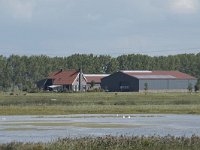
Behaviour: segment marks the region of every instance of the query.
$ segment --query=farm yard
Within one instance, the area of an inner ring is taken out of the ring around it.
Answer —
[[[0,149],[5,150],[19,150],[28,149],[49,150],[59,148],[62,150],[67,149],[119,149],[146,149],[150,150],[157,149],[174,149],[179,150],[198,149],[200,141],[199,136],[199,132],[200,97],[200,93],[154,93],[114,92],[106,92],[68,93],[0,93],[0,128],[1,134],[0,143]]]

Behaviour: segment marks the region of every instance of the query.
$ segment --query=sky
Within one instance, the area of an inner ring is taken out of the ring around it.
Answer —
[[[0,55],[8,56],[12,54],[25,55],[40,55],[42,54],[52,56],[68,56],[75,53],[88,54],[92,53],[98,55],[107,55],[116,56],[124,54],[135,54],[160,55],[171,55],[185,53],[200,53],[200,0],[0,0]]]

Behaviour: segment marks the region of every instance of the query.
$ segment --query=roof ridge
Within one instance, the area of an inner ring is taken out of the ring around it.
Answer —
[[[121,73],[124,73],[130,76],[132,76],[138,78],[149,78],[149,79],[154,78],[161,79],[159,78],[165,79],[163,78],[170,79],[173,77],[175,77],[177,79],[197,79],[191,75],[189,75],[189,74],[178,71],[179,70],[173,71],[174,70],[164,71],[165,70],[160,71],[156,70],[158,71],[150,71],[152,72],[144,71],[140,72],[139,70],[139,72],[135,71],[136,72],[132,71],[126,71]],[[144,77],[145,76],[147,77]]]

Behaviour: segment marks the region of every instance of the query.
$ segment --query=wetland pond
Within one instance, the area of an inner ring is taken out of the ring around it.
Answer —
[[[109,135],[118,136],[122,135],[133,136],[164,136],[168,135],[177,136],[184,136],[189,137],[195,134],[195,135],[200,136],[200,115],[187,115],[155,114],[128,114],[124,115],[120,114],[97,114],[93,115],[89,114],[81,114],[79,115],[55,115],[25,116],[0,116],[0,143],[19,142],[49,142],[62,138],[68,137],[72,138],[76,137],[101,136]]]

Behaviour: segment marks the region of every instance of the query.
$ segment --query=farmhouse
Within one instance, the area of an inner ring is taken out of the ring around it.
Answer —
[[[44,84],[44,90],[64,91],[85,91],[86,89],[86,80],[81,70],[67,70],[65,71],[61,69],[61,70],[54,72],[50,74],[49,75],[46,80]]]
[[[101,82],[101,86],[104,90],[111,91],[128,91],[141,92],[145,90],[152,91],[187,91],[190,85],[193,89],[197,82],[196,78],[184,73],[182,73],[178,71],[120,71],[115,73],[114,73],[109,76],[102,78]]]
[[[84,74],[85,79],[86,77],[87,85],[87,89],[100,89],[101,87],[101,79],[110,75],[111,74]]]

